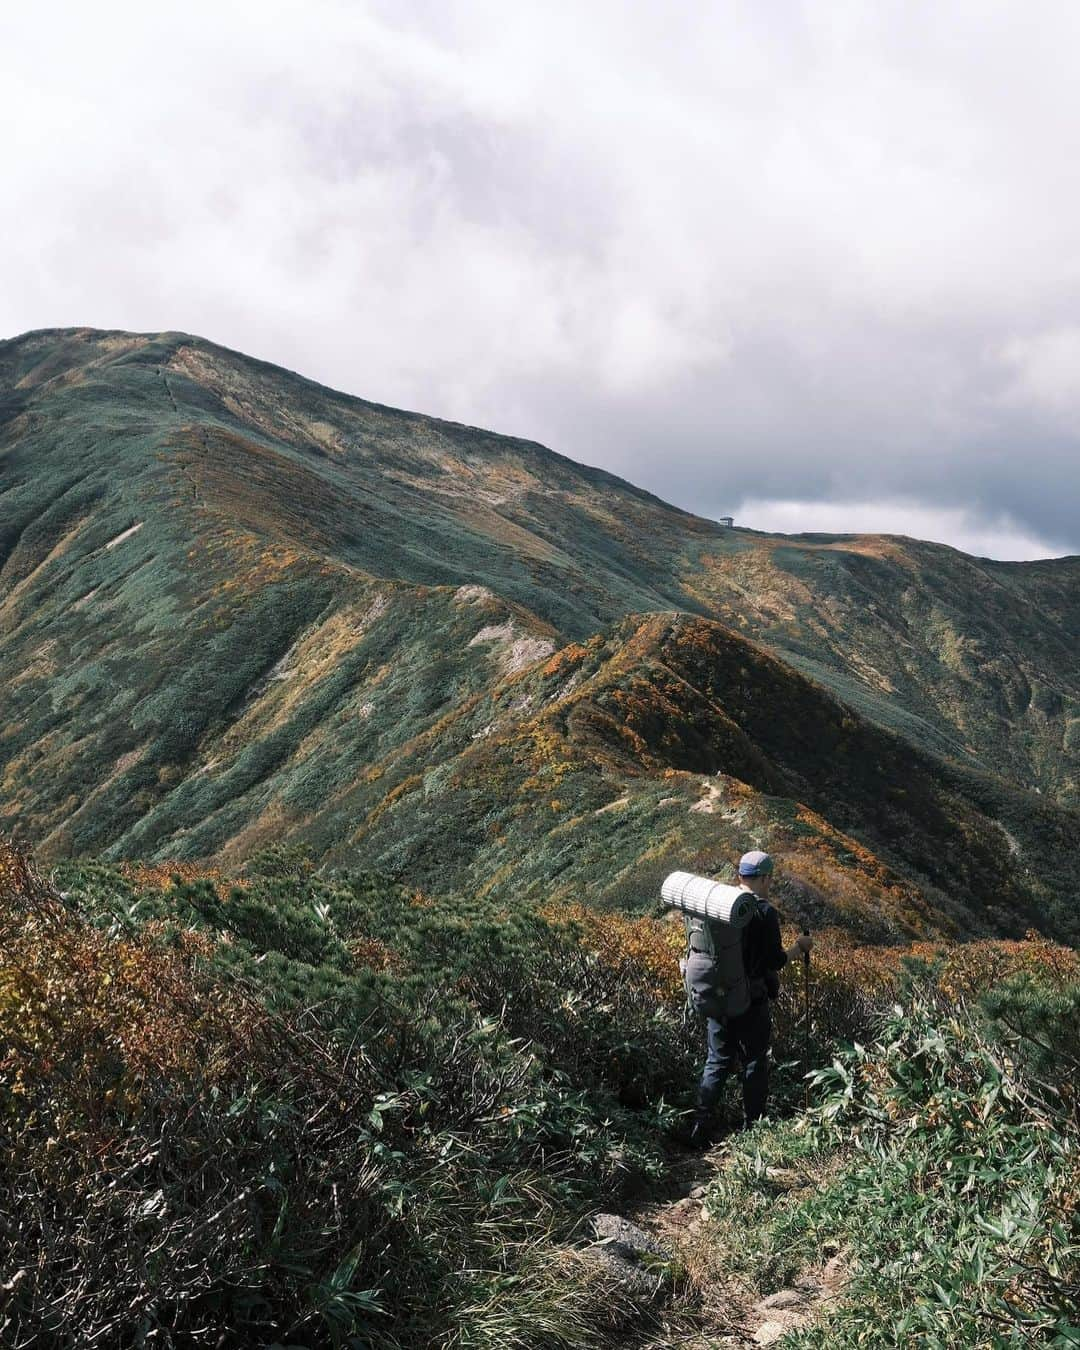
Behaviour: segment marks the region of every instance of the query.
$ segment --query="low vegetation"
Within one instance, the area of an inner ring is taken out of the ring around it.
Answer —
[[[980,1010],[955,997],[929,972],[906,980],[902,1001],[877,1017],[872,1038],[843,1049],[830,1065],[813,1073],[815,1107],[796,1120],[755,1130],[734,1144],[705,1201],[713,1220],[698,1279],[718,1274],[758,1293],[770,1294],[832,1258],[849,1272],[841,1301],[818,1325],[791,1335],[784,1345],[808,1347],[1080,1345],[1080,1137],[1076,1128],[1080,992],[1074,959],[1067,983],[1053,969],[1034,965],[999,988]]]
[[[539,909],[432,898],[365,875],[318,876],[304,852],[280,849],[254,858],[237,874],[72,863],[46,882],[23,855],[5,847],[0,858],[0,1186],[0,1336],[6,1346],[209,1345],[584,1347],[616,1344],[653,1315],[584,1255],[586,1217],[600,1206],[630,1207],[661,1187],[674,1162],[669,1136],[696,1071],[699,1032],[684,1022],[675,967],[678,926],[564,905]],[[808,1036],[798,981],[788,983],[777,1010],[776,1120],[728,1143],[705,1201],[712,1219],[678,1261],[673,1317],[682,1327],[706,1326],[719,1289],[736,1298],[778,1289],[829,1251],[844,1253],[851,1283],[820,1327],[801,1331],[800,1345],[1072,1345],[1078,1261],[1077,1093],[1080,974],[1076,953],[1041,940],[900,949],[855,948],[838,935],[821,943]],[[809,1177],[810,1186],[777,1186],[777,1172]],[[804,1070],[813,1069],[811,1110],[804,1110]]]
[[[672,1116],[666,1097],[686,1080],[691,1048],[676,1016],[629,966],[611,969],[579,941],[571,926],[531,915],[437,906],[368,879],[318,880],[302,857],[280,854],[256,864],[227,892],[214,878],[161,886],[102,866],[71,868],[55,894],[18,855],[8,853],[4,878],[0,967],[1,1107],[4,1117],[2,1261],[4,1344],[218,1344],[224,1327],[239,1345],[274,1338],[300,1345],[572,1345],[592,1343],[620,1307],[564,1249],[591,1205],[624,1198],[663,1171],[662,1128]]]

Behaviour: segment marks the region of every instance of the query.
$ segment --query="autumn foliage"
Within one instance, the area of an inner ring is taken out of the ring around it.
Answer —
[[[71,865],[55,886],[22,854],[0,845],[0,1215],[0,1324],[11,1347],[152,1342],[167,1346],[287,1344],[566,1347],[603,1346],[620,1320],[640,1315],[566,1265],[583,1213],[661,1178],[668,1164],[666,1138],[690,1098],[701,1052],[700,1027],[685,1019],[677,965],[683,939],[680,923],[562,903],[540,909],[419,894],[362,876],[319,877],[301,850],[278,849],[251,861],[240,877],[194,867]],[[839,1041],[873,1034],[883,1010],[914,977],[950,1010],[995,996],[1004,1023],[1060,1048],[1077,986],[1077,955],[1032,934],[1024,941],[861,948],[840,930],[821,934],[810,972],[786,971],[775,1015],[774,1111],[780,1115],[803,1107],[806,1071],[830,1063]]]
[[[218,877],[177,872],[164,892],[154,872],[72,868],[62,895],[20,853],[0,848],[0,1188],[0,1319],[6,1345],[19,1348],[87,1343],[240,1346],[280,1341],[308,1346],[485,1344],[575,1345],[602,1341],[603,1327],[632,1311],[561,1268],[560,1250],[582,1207],[659,1173],[660,1089],[679,1067],[655,1052],[673,1028],[654,1022],[652,1000],[604,966],[561,925],[459,914],[365,882],[326,884],[284,852],[223,894]],[[635,1117],[619,1103],[623,1085],[642,1076],[624,1041],[644,1045],[652,1036],[650,1110]]]

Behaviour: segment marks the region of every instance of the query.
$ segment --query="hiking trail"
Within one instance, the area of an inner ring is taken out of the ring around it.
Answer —
[[[847,1263],[843,1253],[822,1254],[821,1263],[803,1268],[788,1286],[759,1297],[744,1278],[733,1273],[729,1279],[716,1280],[716,1270],[724,1264],[716,1255],[719,1236],[704,1206],[708,1184],[727,1164],[729,1155],[723,1140],[706,1153],[674,1158],[664,1188],[628,1214],[629,1220],[671,1250],[675,1265],[692,1276],[706,1268],[712,1280],[711,1286],[704,1279],[701,1300],[676,1299],[674,1307],[660,1311],[654,1324],[631,1329],[615,1343],[626,1350],[714,1350],[721,1346],[741,1349],[778,1344],[787,1333],[813,1324],[839,1297],[847,1280]],[[788,1179],[793,1190],[812,1181],[794,1170]]]

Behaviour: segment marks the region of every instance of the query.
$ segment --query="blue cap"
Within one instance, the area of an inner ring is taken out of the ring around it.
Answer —
[[[740,860],[738,867],[738,874],[743,877],[749,877],[767,875],[771,874],[773,870],[773,860],[766,852],[755,850],[744,854]]]

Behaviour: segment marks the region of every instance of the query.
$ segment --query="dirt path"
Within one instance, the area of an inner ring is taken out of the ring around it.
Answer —
[[[661,1324],[619,1343],[629,1350],[714,1350],[719,1347],[748,1348],[777,1344],[787,1332],[811,1324],[837,1298],[845,1282],[845,1262],[836,1255],[818,1266],[801,1271],[790,1286],[760,1299],[738,1279],[717,1282],[714,1275],[696,1308],[690,1300],[676,1300],[683,1306],[661,1316]],[[667,1187],[629,1216],[631,1221],[672,1249],[677,1266],[689,1272],[692,1284],[695,1273],[717,1269],[716,1246],[720,1239],[702,1205],[708,1184],[725,1164],[726,1152],[722,1144],[705,1154],[687,1154],[674,1160]]]

